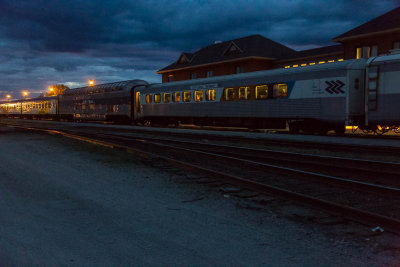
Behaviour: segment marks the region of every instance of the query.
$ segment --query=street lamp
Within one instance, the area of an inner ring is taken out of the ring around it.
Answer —
[[[93,86],[94,84],[94,80],[89,80],[88,82],[89,86]]]
[[[22,95],[24,96],[22,97],[26,97],[30,94],[29,93],[28,91],[23,91]]]
[[[11,99],[11,95],[9,94],[6,95],[7,100],[10,100]]]
[[[54,88],[52,87],[49,88],[50,93],[51,94],[49,95],[54,94]]]

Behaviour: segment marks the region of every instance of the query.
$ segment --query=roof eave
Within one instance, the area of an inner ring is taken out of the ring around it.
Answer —
[[[322,54],[319,54],[310,56],[295,58],[291,58],[277,61],[277,63],[282,63],[297,60],[301,60],[313,58],[319,57],[330,56],[344,54],[344,51],[340,51],[338,52],[334,52]]]
[[[387,34],[394,32],[400,31],[400,27],[396,28],[394,28],[382,31],[378,31],[369,33],[362,34],[358,34],[346,37],[340,37],[340,36],[333,39],[331,40],[334,42],[338,42],[349,41],[349,40],[361,38],[368,37],[376,35]]]
[[[248,59],[253,59],[272,60],[276,60],[276,58],[272,58],[256,56],[248,56],[250,57],[245,57],[234,59],[222,61],[208,63],[196,65],[188,66],[186,67],[176,68],[164,70],[163,69],[156,72],[156,74],[161,74],[173,71],[177,71],[181,70],[194,68],[220,64],[231,62],[247,60]]]

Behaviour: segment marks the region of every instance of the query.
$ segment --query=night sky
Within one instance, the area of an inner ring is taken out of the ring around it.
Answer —
[[[97,84],[138,78],[153,82],[161,82],[161,76],[154,73],[176,60],[182,51],[193,52],[216,41],[224,41],[254,34],[259,34],[298,50],[312,48],[331,44],[331,39],[400,5],[399,0],[323,0],[307,1],[281,0],[277,1],[173,0],[167,1],[133,0],[0,0],[0,100],[4,99],[6,93],[11,93],[14,98],[19,98],[22,90],[27,89],[35,95],[46,91],[51,84],[62,83],[72,88],[86,85],[88,79],[93,78]]]

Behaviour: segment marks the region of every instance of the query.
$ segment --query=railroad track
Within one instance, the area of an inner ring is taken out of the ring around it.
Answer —
[[[371,173],[377,168],[384,170],[384,176],[391,176],[394,180],[400,163],[388,162],[354,160],[349,164],[352,159],[347,158],[331,157],[269,150],[251,149],[234,146],[225,146],[214,144],[207,144],[203,142],[193,142],[156,138],[123,136],[114,134],[100,133],[95,134],[76,131],[62,131],[19,126],[12,126],[35,131],[43,131],[98,144],[132,153],[137,153],[164,160],[175,165],[188,168],[192,171],[198,171],[219,179],[225,182],[263,194],[272,194],[333,213],[374,227],[379,226],[384,229],[395,233],[400,234],[400,228],[399,211],[387,212],[392,207],[399,204],[400,191],[398,187],[390,185],[390,180],[386,181],[387,185],[381,185],[359,180],[355,180],[323,174],[265,162],[275,158],[280,158],[287,163],[289,157],[310,162],[314,161],[315,165],[332,167],[336,165],[346,165],[348,171],[357,172],[372,165]],[[295,176],[291,183],[288,178],[277,177],[272,179],[264,177],[265,169],[274,170],[287,175]],[[361,205],[364,200],[362,194],[367,190],[373,199],[382,199],[375,205]],[[340,195],[353,193],[353,191],[360,192],[345,201],[334,201],[335,192],[340,192]],[[215,167],[224,163],[233,164],[237,167],[229,171]],[[387,208],[382,212],[378,212],[373,208],[379,208],[386,203]],[[253,166],[248,173],[239,170],[248,168],[248,166]],[[304,182],[299,176],[308,179]],[[328,183],[329,187],[319,185]],[[355,198],[356,205],[351,205]],[[212,164],[204,164],[211,160]],[[311,177],[313,182],[309,182]],[[331,196],[326,197],[331,192]],[[357,198],[361,198],[360,202]]]

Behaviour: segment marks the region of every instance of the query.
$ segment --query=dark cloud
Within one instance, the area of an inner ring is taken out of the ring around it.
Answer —
[[[50,82],[68,82],[72,84],[83,84],[87,78],[95,78],[99,81],[104,82],[137,78],[142,78],[155,82],[160,80],[155,71],[169,64],[177,58],[181,51],[193,51],[210,44],[217,40],[228,40],[252,34],[259,34],[297,49],[328,45],[332,38],[346,31],[394,8],[399,4],[397,0],[377,1],[317,0],[311,1],[273,0],[269,1],[233,0],[178,0],[174,1],[152,0],[143,1],[123,0],[0,0],[0,91],[17,90],[24,88],[31,88],[38,91],[44,90]]]

